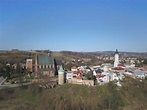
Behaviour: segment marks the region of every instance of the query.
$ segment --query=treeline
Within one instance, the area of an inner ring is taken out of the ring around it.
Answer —
[[[67,56],[73,56],[79,58],[88,58],[95,59],[95,55],[91,54],[93,53],[83,52],[79,52],[65,51],[61,51],[61,53]]]
[[[34,58],[35,54],[30,52],[22,51],[0,51],[0,64],[4,64],[8,63],[13,64],[18,62],[21,63],[25,63],[27,58]]]

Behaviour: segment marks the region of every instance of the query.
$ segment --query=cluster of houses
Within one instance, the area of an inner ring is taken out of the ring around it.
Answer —
[[[109,63],[105,63],[101,65],[95,66],[90,66],[88,69],[87,66],[82,66],[78,67],[74,66],[71,68],[71,71],[66,71],[66,81],[69,83],[79,84],[94,85],[95,83],[94,81],[101,85],[107,83],[111,81],[115,81],[118,86],[121,86],[120,81],[121,80],[122,80],[127,76],[133,77],[134,78],[145,79],[145,78],[147,75],[147,68],[136,68],[134,64],[121,64],[119,58],[119,54],[117,50],[116,49],[114,60],[114,65],[113,65]],[[92,74],[93,78],[94,79],[90,80],[86,79],[87,74]]]

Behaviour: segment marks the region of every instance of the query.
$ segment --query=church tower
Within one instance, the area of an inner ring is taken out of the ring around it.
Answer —
[[[116,50],[114,60],[114,67],[117,67],[119,63],[119,53],[117,49]]]
[[[61,65],[59,70],[58,73],[58,84],[60,85],[64,84],[64,81],[65,77],[64,79],[65,73],[63,69],[62,65]]]

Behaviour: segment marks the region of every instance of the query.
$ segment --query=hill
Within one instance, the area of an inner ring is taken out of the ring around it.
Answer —
[[[20,88],[15,88],[0,90],[0,109],[3,110],[146,110],[147,108],[147,103],[146,105],[147,99],[147,80],[145,80],[141,82],[139,80],[135,80],[130,78],[127,78],[126,80],[122,82],[123,86],[120,88],[118,87],[112,82],[105,85],[101,86],[98,85],[93,87],[81,85],[77,85],[67,84],[60,86],[58,86],[52,89],[46,89],[46,90],[39,88],[37,84],[34,85],[24,86]]]

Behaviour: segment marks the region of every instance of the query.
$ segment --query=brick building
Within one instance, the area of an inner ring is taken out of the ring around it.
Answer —
[[[33,68],[32,63],[32,59],[26,59],[26,69],[31,72],[32,72],[32,66]]]
[[[55,76],[55,64],[53,59],[50,53],[46,54],[42,53],[43,54],[36,54],[35,63],[35,72],[36,74],[49,75],[51,77]]]

